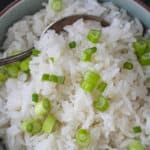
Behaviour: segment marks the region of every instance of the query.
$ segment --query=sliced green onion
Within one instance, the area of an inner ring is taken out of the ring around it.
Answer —
[[[139,40],[133,44],[133,46],[135,50],[136,55],[139,57],[145,53],[147,48],[147,44],[145,40]]]
[[[58,78],[60,78],[56,75],[52,75],[54,74],[50,75],[49,76],[49,81],[53,82],[58,83]]]
[[[150,52],[150,40],[147,40],[147,51],[145,52]]]
[[[77,42],[73,41],[69,43],[69,47],[72,48],[76,48],[76,43]]]
[[[31,60],[31,58],[28,58],[24,60],[20,63],[20,67],[21,71],[28,73],[30,69],[29,68],[29,64]]]
[[[50,6],[52,7],[50,8],[56,12],[60,12],[63,8],[63,1],[61,0],[51,0]]]
[[[42,81],[49,81],[49,74],[43,74],[42,79]]]
[[[93,54],[96,53],[97,49],[96,47],[92,47],[92,48],[85,49],[82,54],[82,61],[90,61]]]
[[[84,79],[85,81],[94,82],[92,83],[97,83],[100,79],[100,75],[97,73],[92,71],[87,71],[85,74]]]
[[[17,78],[20,70],[19,65],[19,63],[16,63],[12,64],[6,65],[6,68],[9,76],[13,78]]]
[[[64,76],[57,76],[57,83],[62,84],[64,84],[65,78]]]
[[[88,147],[90,143],[90,133],[85,129],[79,129],[77,133],[76,138],[78,144],[83,147]]]
[[[40,101],[36,103],[35,108],[35,114],[38,116],[46,115],[50,110],[51,106],[50,101],[46,98],[45,98]]]
[[[6,67],[0,67],[0,82],[5,82],[8,78],[8,74],[6,70]]]
[[[50,57],[49,59],[51,62],[52,63],[56,62],[55,61],[54,57]]]
[[[59,76],[52,74],[43,74],[42,79],[42,81],[48,81],[60,84],[64,84],[65,78],[64,76]]]
[[[103,96],[100,96],[98,100],[94,102],[94,108],[99,111],[103,112],[107,110],[109,107],[109,102],[107,98]]]
[[[39,98],[39,95],[37,93],[33,93],[32,96],[32,101],[34,102],[38,102]]]
[[[25,132],[29,133],[33,135],[38,133],[41,132],[42,126],[42,122],[39,120],[26,120],[28,121],[24,121],[21,125],[22,130]]]
[[[103,93],[107,87],[107,83],[105,82],[101,82],[98,87],[98,91],[101,93]]]
[[[26,120],[28,121],[24,121],[21,125],[22,130],[25,132],[31,133],[33,129],[33,127],[32,120]]]
[[[134,127],[133,128],[133,132],[136,133],[140,133],[142,130],[140,126],[136,126]]]
[[[138,41],[134,43],[133,47],[135,48],[135,52],[138,58],[140,63],[141,63],[141,65],[145,66],[150,65],[150,40],[140,40],[142,41]]]
[[[42,52],[36,49],[32,49],[32,55],[35,56],[40,56],[38,55]]]
[[[0,71],[0,82],[5,82],[8,78],[8,76],[6,76],[2,73]]]
[[[32,121],[33,127],[32,134],[34,135],[41,132],[42,128],[42,122],[39,120],[34,120]]]
[[[137,140],[132,141],[129,145],[128,150],[146,150],[145,146],[139,141]]]
[[[84,62],[88,61],[92,61],[91,60],[92,55],[85,53],[83,54],[82,55],[82,61],[86,61]]]
[[[53,74],[49,76],[49,81],[50,81],[55,83],[64,84],[65,78],[64,76],[60,76],[54,75]]]
[[[98,43],[102,35],[102,32],[99,30],[95,29],[91,29],[89,32],[87,37],[90,42],[94,43]]]
[[[94,83],[90,83],[85,81],[83,83],[82,81],[81,88],[86,92],[92,92],[96,86],[95,85]]]
[[[56,118],[54,116],[50,115],[45,119],[45,120],[43,124],[43,129],[42,127],[43,132],[48,133],[50,134],[54,128],[56,123]]]
[[[125,62],[123,65],[124,70],[125,69],[132,70],[133,68],[133,64],[129,62]]]
[[[146,66],[150,65],[150,52],[148,52],[144,54],[139,58],[139,60],[141,64],[141,65]]]
[[[89,71],[87,72],[85,73],[87,74],[85,74],[83,82],[81,83],[81,87],[84,91],[88,92],[92,92],[95,88],[96,87],[98,82],[100,79],[100,75],[95,72]]]

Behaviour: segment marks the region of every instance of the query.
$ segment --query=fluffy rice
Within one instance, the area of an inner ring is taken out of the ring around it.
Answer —
[[[142,68],[135,55],[132,45],[136,40],[136,36],[142,36],[143,28],[141,24],[137,19],[133,19],[128,16],[125,10],[118,8],[111,3],[100,4],[95,0],[64,0],[65,6],[64,10],[60,13],[54,13],[50,8],[49,4],[44,4],[46,8],[32,16],[27,16],[22,20],[14,24],[8,31],[6,40],[3,47],[7,50],[2,57],[9,55],[13,50],[20,49],[25,50],[34,46],[37,49],[41,50],[39,57],[33,57],[30,63],[31,79],[27,80],[26,74],[20,74],[18,79],[10,79],[3,85],[1,85],[0,96],[0,136],[4,138],[8,150],[79,150],[81,149],[76,142],[75,136],[79,128],[85,128],[91,133],[91,143],[87,150],[126,150],[130,142],[134,139],[138,139],[150,150],[150,96],[148,92],[150,85],[149,79],[150,75],[150,67]],[[34,104],[31,99],[33,92],[36,92],[50,99],[52,106],[51,114],[54,114],[58,121],[61,122],[61,127],[56,130],[51,134],[40,134],[33,136],[22,132],[20,128],[21,121],[34,117]],[[109,84],[103,95],[110,97],[110,106],[107,112],[98,112],[93,109],[93,98],[90,94],[86,93],[81,89],[80,85],[83,75],[88,70],[93,70],[101,74],[103,80]],[[63,33],[59,35],[54,31],[50,31],[46,34],[41,36],[40,40],[37,39],[47,25],[63,17],[73,14],[79,14],[84,13],[100,16],[102,16],[112,24],[108,27],[104,28],[99,24],[95,22],[85,22],[81,19],[70,26],[64,27],[68,34]],[[95,46],[86,39],[88,32],[91,28],[97,28],[102,30],[102,37],[100,42],[96,46],[98,50],[94,56],[93,61],[87,63],[80,61],[82,51],[89,47]],[[48,82],[42,82],[41,78],[44,73],[64,75],[66,78],[65,85],[58,85]],[[132,71],[122,70],[122,63],[129,60],[133,63],[134,67]],[[133,133],[132,128],[136,125],[140,125],[142,129],[142,133],[138,134]],[[77,42],[77,46],[74,50],[69,50],[68,43],[74,40]],[[55,63],[53,64],[48,61],[49,57],[55,57]]]

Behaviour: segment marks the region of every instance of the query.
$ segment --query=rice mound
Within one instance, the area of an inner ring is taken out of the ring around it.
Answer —
[[[61,13],[56,13],[51,10],[49,4],[44,4],[46,8],[32,16],[27,16],[22,20],[14,24],[8,31],[6,40],[3,46],[6,50],[2,57],[9,55],[13,50],[20,49],[25,50],[34,46],[36,49],[41,50],[41,54],[37,57],[32,57],[30,64],[30,70],[31,76],[28,81],[26,74],[21,73],[17,79],[9,78],[5,85],[1,85],[0,96],[0,136],[4,137],[8,150],[77,150],[81,149],[76,142],[76,133],[79,128],[85,128],[91,133],[91,142],[87,150],[126,150],[130,142],[134,139],[138,139],[150,150],[150,97],[148,91],[150,87],[149,77],[150,73],[150,67],[142,68],[135,55],[132,45],[136,40],[136,36],[142,36],[143,28],[139,21],[128,16],[125,10],[118,8],[111,3],[100,4],[95,0],[64,0],[65,6]],[[50,100],[52,107],[51,112],[61,124],[59,128],[50,134],[38,134],[34,136],[22,132],[20,125],[23,120],[34,117],[34,104],[31,98],[34,92],[39,93]],[[107,82],[108,86],[103,95],[110,98],[110,108],[105,112],[97,112],[93,107],[93,95],[84,92],[80,86],[84,73],[88,70],[97,71],[101,76],[103,81]],[[63,17],[73,14],[85,13],[100,16],[102,16],[112,24],[105,28],[96,22],[86,22],[81,19],[76,22],[72,25],[64,27],[66,32],[58,34],[51,30],[41,36],[38,41],[38,37],[47,25]],[[50,82],[42,82],[41,78],[44,73],[62,75],[66,77],[65,83],[59,86]],[[102,33],[102,37],[99,43],[95,45],[88,41],[86,37],[91,28],[101,29]],[[98,50],[94,55],[91,62],[86,62],[81,61],[82,52],[85,48],[96,46]],[[122,64],[128,60],[134,64],[134,69],[130,71],[122,69]],[[143,133],[139,134],[132,133],[132,128],[136,125],[140,125]],[[76,41],[78,46],[74,49],[70,49],[67,44],[71,41]],[[54,63],[48,61],[50,57],[56,58]]]

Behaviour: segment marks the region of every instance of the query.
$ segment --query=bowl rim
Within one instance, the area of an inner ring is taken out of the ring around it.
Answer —
[[[14,1],[7,5],[5,8],[0,11],[0,16],[3,16],[6,12],[7,14],[7,11],[13,7],[19,2],[21,2],[21,0],[14,0]]]
[[[4,9],[0,11],[0,16],[2,16],[6,13],[7,13],[8,10],[14,7],[17,3],[22,2],[22,0],[14,0],[14,1],[7,5]],[[140,0],[132,0],[134,1],[142,7],[149,12],[150,12],[150,7],[145,4],[145,3]]]
[[[150,12],[150,7],[146,5],[143,1],[139,0],[133,0],[136,2],[148,11]]]

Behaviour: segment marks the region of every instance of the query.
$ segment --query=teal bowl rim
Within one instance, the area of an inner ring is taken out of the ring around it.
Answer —
[[[12,2],[1,11],[0,12],[0,16],[3,16],[6,12],[7,14],[7,11],[13,7],[18,3],[22,1],[20,0],[16,0]],[[140,0],[132,0],[138,3],[140,5],[146,10],[150,12],[150,7],[148,7],[145,3]]]
[[[4,9],[0,11],[0,16],[5,15],[3,14],[7,13],[7,11],[13,7],[15,6],[13,5],[15,5],[22,0],[16,0],[12,2],[4,8]]]
[[[133,0],[136,2],[144,8],[150,12],[150,7],[145,4],[145,3],[140,0]]]
[[[9,10],[13,9],[13,7],[15,7],[20,1],[20,3],[24,0],[15,0],[8,5],[1,11],[0,12],[0,17],[4,16]],[[145,3],[140,0],[131,0],[134,1],[139,5],[145,9],[146,11],[150,12],[150,7],[148,7]],[[0,150],[3,150],[7,148],[3,147],[3,144],[2,146],[0,142]]]

